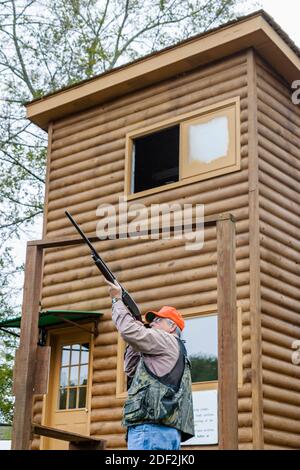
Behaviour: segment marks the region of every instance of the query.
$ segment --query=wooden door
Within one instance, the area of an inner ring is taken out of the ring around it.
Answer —
[[[91,348],[92,346],[91,335],[77,330],[67,333],[65,331],[51,336],[51,341],[52,353],[50,370],[49,393],[46,403],[45,420],[44,424],[54,428],[77,433],[89,436],[90,408],[91,362]],[[67,442],[50,438],[43,438],[41,448],[51,450],[68,449],[69,443]]]

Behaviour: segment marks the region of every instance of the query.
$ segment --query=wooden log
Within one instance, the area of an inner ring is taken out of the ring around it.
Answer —
[[[243,428],[243,427],[247,428],[252,426],[252,412],[239,412],[238,417],[238,423],[239,429]]]
[[[175,98],[170,97],[166,102],[161,102],[154,106],[147,107],[147,125],[152,125],[158,121],[162,121],[168,118],[172,113],[172,117],[195,109],[199,109],[199,102],[201,102],[202,107],[207,106],[207,99],[214,97],[213,102],[216,102],[216,96],[218,96],[218,102],[224,100],[224,94],[229,94],[229,96],[236,96],[240,94],[241,90],[247,83],[247,79],[246,74],[241,75],[241,71],[237,69],[233,69],[228,72],[232,79],[227,79],[226,74],[220,73],[216,80],[214,80],[214,91],[212,95],[211,83],[211,79],[207,79],[207,85],[198,81],[192,85],[187,85],[185,89],[185,94],[180,99],[177,95]],[[90,130],[85,130],[80,132],[76,132],[75,138],[70,137],[61,138],[59,142],[59,149],[54,132],[52,156],[53,159],[62,158],[67,155],[75,153],[79,150],[85,150],[93,146],[106,145],[107,142],[112,142],[121,138],[122,131],[111,129],[114,123],[112,122],[110,112],[106,111],[106,118],[107,120],[105,126],[90,126]],[[138,112],[132,113],[120,122],[116,123],[122,128],[131,131],[139,127],[141,120],[145,120],[145,110]]]
[[[111,382],[115,380],[116,380],[116,370],[95,370],[93,373],[93,383],[100,383]]]
[[[94,348],[94,352],[93,354],[95,358],[104,358],[104,357],[108,358],[108,357],[116,355],[117,351],[117,346],[115,345],[104,345],[106,346],[101,345],[100,347],[96,347]],[[98,362],[96,360],[94,364],[94,368],[96,371]],[[104,369],[107,370],[107,368]]]
[[[267,399],[275,400],[276,402],[280,402],[289,405],[295,405],[299,411],[300,401],[300,397],[299,393],[286,389],[281,386],[276,386],[265,384],[263,386],[264,394],[264,398]],[[276,383],[276,377],[274,381],[272,382]],[[287,380],[289,379],[285,377],[286,381]]]
[[[261,197],[261,203],[264,210],[268,211],[273,215],[282,219],[282,221],[283,221],[295,226],[295,231],[299,228],[299,224],[296,220],[296,218],[291,211],[290,213],[285,209],[281,207],[280,208],[272,201],[268,199],[262,194]],[[283,248],[288,252],[287,246]]]
[[[114,395],[98,396],[92,396],[91,405],[92,410],[96,410],[103,409],[112,408],[112,413],[115,408],[123,406],[124,400],[125,399],[116,399],[115,393]]]
[[[277,184],[277,192],[271,188],[267,187],[262,183],[260,187],[260,192],[265,199],[269,199],[273,204],[280,205],[280,211],[290,211],[291,215],[295,215],[299,216],[300,212],[299,205],[298,201],[296,202],[292,200],[292,197],[287,197],[280,191],[281,187]],[[296,220],[295,225],[299,225]],[[292,218],[289,222],[291,223]],[[277,214],[277,212],[274,213]]]
[[[299,150],[296,143],[292,144],[292,143],[285,140],[285,137],[276,134],[277,129],[268,127],[265,119],[261,118],[259,125],[259,134],[261,135],[271,143],[270,147],[276,152],[275,148],[279,147],[282,150],[291,154],[290,161],[293,160],[293,166],[297,167],[297,158],[299,162],[299,158]]]
[[[299,271],[299,267],[295,261],[295,257],[292,261],[291,256],[287,259],[282,255],[280,251],[276,251],[276,246],[280,247],[285,245],[280,241],[272,239],[269,235],[265,235],[263,239],[262,238],[262,243],[261,252],[263,260],[267,261],[273,265],[283,269],[290,273],[298,275]]]
[[[216,202],[206,204],[206,215],[212,215],[216,213],[221,213],[232,212],[236,215],[237,209],[246,209],[247,207],[248,195],[242,193],[242,195]],[[59,238],[74,234],[74,228],[68,226],[67,224],[66,217],[64,217],[52,222],[48,222],[47,229],[48,236]],[[82,229],[87,233],[95,230],[96,222],[90,222],[95,216],[95,212],[98,206],[95,202],[94,210],[84,213],[80,213],[82,221],[80,223]],[[193,198],[189,198],[189,203],[191,204],[200,203],[199,196]],[[178,200],[177,203],[180,204],[184,201]],[[290,218],[287,215],[287,220]],[[170,204],[174,202],[171,200]],[[204,199],[201,203],[205,202]],[[72,213],[72,208],[70,208],[70,209]],[[269,201],[267,204],[270,205]]]
[[[298,312],[299,310],[299,301],[290,298],[280,293],[279,293],[274,289],[268,288],[263,285],[262,286],[262,296],[267,300],[279,306],[282,306],[283,308],[288,309],[294,312]]]
[[[250,443],[251,442],[248,442],[244,443],[239,443],[239,450],[244,451],[246,451],[253,450],[253,446],[252,442]]]
[[[285,322],[288,322],[292,324],[297,325],[297,329],[300,325],[300,321],[299,314],[296,313],[275,304],[271,301],[270,303],[268,300],[263,299],[262,302],[262,311],[273,318],[275,317],[276,318]]]
[[[300,422],[295,419],[289,419],[282,416],[279,417],[265,413],[264,414],[264,423],[267,429],[268,428],[275,429],[280,431],[289,432],[293,434],[294,435],[298,435],[299,443],[300,445]]]
[[[51,214],[49,221],[53,220],[56,213],[61,217],[61,210],[70,207],[74,208],[85,203],[94,201],[98,199],[98,203],[97,207],[102,203],[101,201],[105,202],[106,205],[110,203],[115,204],[118,202],[116,195],[122,193],[124,185],[122,173],[115,173],[113,180],[111,177],[103,184],[95,179],[84,183],[84,186],[91,186],[91,189],[82,188],[78,187],[76,191],[76,186],[81,186],[80,182],[73,186],[68,188],[69,194],[64,196],[61,198],[57,198],[49,203],[49,211]],[[108,199],[104,199],[105,196]]]
[[[273,386],[285,388],[288,390],[298,393],[300,392],[300,386],[299,379],[295,378],[291,375],[284,375],[280,369],[275,370],[267,370],[267,369],[263,371],[263,375],[264,383]]]
[[[75,156],[65,157],[62,161],[58,160],[51,163],[51,172],[50,191],[54,189],[62,188],[64,185],[65,178],[77,178],[78,181],[78,175],[85,171],[92,170],[96,171],[103,166],[113,164],[114,162],[121,161],[124,163],[125,150],[123,147],[116,150],[114,150],[105,153],[105,149],[95,147],[97,148],[92,148],[85,152],[78,152]]]
[[[117,435],[115,434],[101,434],[98,430],[98,423],[91,423],[90,429],[91,431],[91,435],[94,437],[98,437],[105,440],[106,442],[106,449],[110,449],[126,448],[125,433]]]
[[[207,282],[209,278],[216,277],[216,266],[211,258],[211,265],[202,267],[201,265],[192,269],[185,268],[174,270],[171,262],[169,266],[164,266],[164,269],[159,263],[156,267],[156,273],[159,272],[160,274],[156,276],[149,272],[145,269],[142,275],[129,273],[126,270],[117,275],[119,282],[131,283],[129,288],[139,290],[142,285],[144,290],[156,287],[162,285],[173,285],[181,284],[186,282],[199,281]],[[99,289],[100,282],[102,285],[104,281],[99,279],[99,275],[92,278],[81,279],[78,281],[73,281],[72,286],[68,285],[69,280],[56,285],[43,288],[43,298],[57,296],[61,294],[82,291],[89,289],[95,288]],[[239,279],[244,282],[242,277],[247,270],[249,263],[247,259],[239,261]],[[98,295],[104,296],[106,291],[101,288]],[[105,340],[105,335],[102,339]]]
[[[117,107],[114,102],[102,105],[100,113],[98,108],[91,110],[87,110],[82,113],[77,113],[70,118],[65,118],[58,126],[58,122],[54,124],[54,136],[57,141],[67,137],[93,127],[104,125],[108,126],[112,122],[123,119],[128,120],[128,116],[134,104],[135,113],[138,113],[153,106],[184,96],[185,86],[194,87],[194,90],[199,89],[198,81],[202,84],[201,88],[205,88],[205,80],[207,81],[206,86],[211,85],[211,80],[223,74],[226,76],[229,70],[238,72],[234,72],[235,76],[241,76],[241,67],[244,63],[244,61],[237,62],[233,61],[231,66],[226,65],[203,69],[199,72],[187,74],[157,85],[153,85],[142,90],[141,92],[137,91],[126,97],[119,97]],[[110,113],[110,122],[105,121],[106,113]]]
[[[185,186],[176,189],[176,198],[172,199],[172,192],[175,197],[175,190],[170,191],[163,196],[161,194],[160,204],[167,202],[171,204],[181,205],[187,202],[185,197],[189,197],[188,203],[192,204],[199,203],[207,204],[212,204],[218,199],[229,199],[233,197],[237,189],[232,187],[232,177],[228,179],[228,186],[226,186],[225,181],[223,186],[216,192],[215,184],[213,184],[212,180],[206,180],[210,182],[201,182],[201,202],[199,196],[199,184],[195,185],[197,187],[198,191],[193,187]],[[53,218],[62,219],[56,224],[47,224],[50,232],[52,225],[56,229],[69,226],[69,222],[66,218],[63,210],[59,210],[55,211],[50,211],[55,213],[48,216],[50,222]],[[239,192],[242,194],[247,192],[247,173],[244,169],[238,176],[234,178],[234,184],[240,183],[240,187]],[[101,186],[105,186],[123,180],[123,172],[118,172],[118,173],[106,176],[101,179]],[[90,201],[91,207],[96,209],[100,204],[103,198],[99,193],[98,198]],[[86,207],[79,204],[72,205],[72,214],[79,214],[82,212],[81,207]],[[213,209],[207,208],[205,214],[216,213]],[[87,214],[85,212],[83,221],[92,220],[87,218]],[[116,216],[119,212],[119,208],[116,204]],[[128,202],[128,207],[135,203]],[[227,212],[220,209],[218,212]],[[110,195],[110,190],[106,190]],[[99,180],[96,184],[99,185]],[[117,198],[115,203],[118,203]],[[93,213],[93,218],[96,216]]]
[[[98,334],[114,332],[115,330],[115,326],[112,320],[102,321],[102,318],[99,323],[97,325],[97,330]]]
[[[281,130],[281,135],[287,135],[289,142],[294,143],[295,139],[299,138],[300,134],[299,128],[294,124],[290,120],[290,119],[284,116],[275,109],[268,104],[266,104],[262,101],[258,101],[258,110],[259,118],[264,120],[270,124],[275,124],[276,128]]]
[[[269,215],[264,211],[262,211],[261,226],[261,233],[269,238],[273,238],[277,241],[291,248],[296,251],[300,249],[298,240],[288,234],[287,235],[287,230],[278,229],[274,225],[274,221],[277,226],[277,220],[271,217],[269,220]],[[285,269],[289,270],[289,266],[291,265],[294,271],[294,264],[288,261],[286,266],[281,262]],[[265,261],[268,261],[270,259],[266,256],[269,250],[265,250],[263,253]],[[272,254],[271,252],[270,257],[272,263]],[[271,224],[267,221],[270,220]],[[294,226],[292,230],[294,232]]]
[[[295,449],[299,449],[299,435],[294,434],[290,432],[285,432],[280,430],[270,429],[266,428],[264,431],[264,438],[266,443],[269,444],[273,444],[281,446],[283,446]]]
[[[279,158],[280,151],[284,156],[284,152],[277,148],[277,155],[270,151],[270,143],[262,138],[261,139],[263,144],[259,146],[259,156],[260,154],[259,164],[260,168],[272,176],[279,181],[282,182],[297,192],[297,178],[295,172],[294,167],[285,160]]]
[[[120,434],[124,432],[124,427],[122,426],[120,421],[116,421],[100,422],[98,420],[97,425],[97,433],[100,433],[101,435],[112,434]],[[96,422],[91,422],[91,426],[95,423],[96,425]],[[93,425],[93,429],[95,429],[94,427]]]
[[[104,260],[114,269],[118,269],[118,262],[126,263],[122,269],[126,269],[130,266],[129,262],[132,257],[138,257],[135,261],[135,267],[146,264],[150,265],[156,262],[155,256],[159,250],[163,261],[173,260],[184,257],[188,256],[190,257],[195,256],[195,253],[185,250],[185,240],[170,238],[172,239],[158,239],[126,238],[128,239],[109,240],[97,241],[93,243],[95,249],[99,251]],[[60,265],[62,261],[65,263],[63,271],[90,265],[86,255],[90,253],[88,248],[79,239],[80,243],[78,246],[52,249],[51,251],[47,250],[45,258],[45,274],[51,274],[52,270],[57,275],[61,269]],[[249,243],[248,228],[248,222],[242,219],[240,223],[240,233],[236,236],[238,258],[243,258],[248,256],[244,250],[238,250]],[[205,242],[201,252],[200,260],[207,252],[216,252],[216,241],[215,228],[210,229],[205,228],[204,238]],[[148,257],[146,263],[138,263],[140,253]],[[56,272],[54,269],[53,264],[56,266]]]
[[[265,340],[275,344],[283,347],[289,350],[291,350],[291,345],[295,340],[298,336],[296,332],[296,330],[294,335],[288,336],[286,334],[282,334],[281,332],[274,331],[268,328],[263,327],[262,330],[262,335]]]
[[[209,279],[197,279],[199,272],[195,270],[195,277],[190,273],[185,275],[181,273],[177,276],[172,274],[163,277],[158,276],[142,282],[140,280],[127,282],[126,285],[138,303],[147,298],[148,301],[167,297],[170,290],[170,286],[176,285],[176,292],[178,296],[198,293],[199,291],[205,292],[216,289],[217,285],[216,276]],[[66,303],[75,303],[81,301],[86,301],[98,298],[105,301],[107,306],[107,286],[103,287],[92,288],[87,290],[83,289],[70,293],[66,292],[60,295],[56,295],[52,297],[43,297],[43,306],[49,308],[55,308]],[[244,285],[249,283],[249,273],[240,273],[237,279],[238,286]]]
[[[169,288],[167,293],[165,293],[165,297],[161,297],[160,299],[150,300],[143,295],[143,297],[135,298],[138,302],[141,310],[144,311],[152,309],[158,309],[163,305],[170,304],[170,305],[174,304],[178,309],[183,308],[198,307],[204,304],[214,304],[217,300],[217,293],[215,290],[199,294],[178,296],[174,297],[169,297]],[[100,299],[97,295],[97,300],[92,300],[81,302],[65,303],[61,305],[56,305],[56,308],[67,309],[75,309],[93,311],[100,311],[104,313],[103,320],[109,320],[111,313],[109,309],[111,305],[109,300],[105,299]],[[237,298],[238,300],[246,298],[249,296],[249,285],[237,286]],[[42,302],[42,308],[44,309],[48,308],[47,302]]]
[[[289,364],[283,361],[274,358],[270,358],[264,355],[262,359],[264,368],[269,370],[289,376],[291,377],[289,378],[298,378],[298,381],[300,376],[300,371],[298,366],[291,364]]]
[[[258,83],[258,89],[257,91],[259,102],[258,101],[259,106],[264,106],[261,108],[267,112],[267,108],[280,114],[283,118],[288,119],[290,123],[294,128],[296,132],[300,125],[300,116],[297,115],[294,109],[287,100],[282,97],[282,94],[275,91],[274,96],[272,96],[272,88],[265,84],[261,80]],[[277,96],[275,99],[275,94]],[[285,101],[285,104],[282,103]]]
[[[99,352],[101,355],[101,351],[96,348],[95,347],[93,357],[94,355],[93,366],[94,371],[99,370],[99,371],[106,370],[111,370],[116,368],[117,364],[117,360],[116,355],[112,355],[115,357],[108,357],[104,358],[101,356],[99,356]]]
[[[253,439],[252,426],[250,427],[240,427],[238,430],[238,439],[239,443],[247,443],[252,442]]]
[[[65,207],[69,207],[74,216],[83,212],[95,209],[100,206],[102,202],[106,204],[106,198],[115,192],[121,194],[123,178],[123,171],[107,176],[101,180],[101,187],[99,190],[99,180],[92,180],[91,185],[96,188],[86,192],[80,186],[86,186],[86,182],[75,185],[71,187],[71,193],[65,195],[62,199],[49,204],[49,231],[51,227],[50,221],[61,219],[60,225],[57,227],[65,226],[67,221],[64,212]],[[227,199],[231,197],[235,194],[236,188],[229,187],[223,186],[217,193],[215,188],[210,190],[207,194],[202,194],[203,204],[213,203],[216,199]],[[247,183],[245,180],[246,175],[245,172],[240,175],[240,193],[245,193],[247,190]],[[199,202],[199,195],[193,196],[186,186],[185,191],[189,196],[191,204]],[[178,193],[178,200],[172,202],[182,205],[183,201]],[[116,198],[116,217],[119,213],[118,201]],[[121,188],[116,192],[117,185]],[[130,202],[129,207],[133,204]],[[55,203],[56,207],[52,207]],[[170,194],[167,198],[170,199]]]
[[[246,398],[248,398],[252,396],[252,387],[250,383],[244,383],[243,387],[238,390],[238,393],[239,399]]]
[[[91,414],[91,422],[100,422],[115,421],[119,421],[122,419],[123,411],[123,407],[115,407],[113,408],[105,408],[95,409],[97,408],[92,409]]]
[[[299,203],[299,192],[296,187],[296,181],[287,175],[283,175],[277,170],[262,159],[261,159],[259,164],[260,170],[260,182],[265,189],[265,194],[270,187],[271,191],[268,196],[275,201],[278,196],[278,192],[283,201],[285,208],[288,203],[286,201],[292,200],[291,201],[294,210],[297,214]]]
[[[294,170],[297,170],[299,165],[298,166],[297,158],[289,152],[290,151],[283,146],[275,145],[270,138],[273,137],[265,132],[258,134],[259,151],[262,156],[266,159],[272,154],[272,165],[276,166],[279,169],[284,168],[284,173],[288,174],[291,178],[295,178],[297,181],[296,175]]]
[[[267,327],[282,334],[284,334],[290,337],[298,337],[300,334],[300,328],[291,322],[292,324],[287,323],[286,321],[282,321],[275,318],[274,318],[272,310],[269,310],[268,314],[264,313],[262,313],[262,322],[263,326]],[[266,312],[265,308],[262,312]],[[284,343],[285,346],[288,343]]]
[[[120,283],[127,282],[131,280],[148,278],[155,275],[158,271],[163,275],[171,272],[176,273],[186,271],[189,267],[191,271],[197,267],[199,271],[199,278],[211,276],[215,273],[214,264],[216,260],[216,254],[212,254],[210,260],[203,257],[201,258],[193,256],[174,261],[170,260],[152,265],[137,267],[135,266],[134,259],[122,260],[122,265],[118,265],[118,270],[114,269],[113,265],[110,266],[112,270],[117,276]],[[90,268],[82,268],[78,273],[78,268],[71,271],[63,272],[56,276],[54,275],[47,276],[44,283],[43,296],[48,296],[63,292],[67,290],[74,291],[85,286],[88,288],[95,287],[101,282],[98,272]],[[237,273],[247,271],[249,262],[246,257],[237,261]],[[240,254],[245,253],[247,257],[248,246],[240,250]],[[72,285],[68,285],[72,280]]]
[[[85,126],[82,119],[83,115],[88,124],[92,125],[90,120],[97,119],[99,123],[105,122],[105,111],[110,110],[119,113],[121,108],[128,106],[127,111],[131,109],[133,104],[136,110],[142,109],[150,104],[144,100],[148,99],[151,104],[153,98],[158,95],[160,103],[163,100],[162,93],[170,93],[170,90],[176,89],[179,93],[183,85],[206,77],[213,76],[217,73],[225,71],[232,67],[235,67],[245,62],[245,56],[244,52],[225,59],[226,61],[222,60],[211,64],[207,67],[196,70],[187,75],[186,74],[176,78],[152,86],[121,97],[116,101],[105,103],[101,106],[101,114],[98,108],[92,108],[76,115],[72,115],[54,123],[54,129],[58,136],[60,132],[72,131],[72,129],[80,130],[74,126],[77,125]]]
[[[252,399],[248,397],[246,398],[239,398],[238,402],[238,406],[239,416],[240,414],[241,413],[248,413],[252,411]]]
[[[297,113],[295,105],[291,102],[290,91],[286,86],[282,86],[280,82],[277,77],[273,78],[269,70],[265,70],[264,68],[258,67],[258,79],[257,83],[258,85],[258,89],[263,91],[267,97],[273,98],[272,104],[273,101],[281,104],[281,106],[285,108],[287,112],[290,112],[290,115],[294,115],[294,119],[299,118],[299,113]],[[297,121],[294,122],[297,124]]]
[[[114,331],[110,333],[103,333],[96,337],[94,342],[94,346],[100,346],[102,347],[104,345],[112,345],[116,344],[117,340],[117,333]]]
[[[264,354],[270,358],[280,359],[278,360],[284,361],[289,364],[291,363],[291,357],[292,353],[291,350],[288,350],[278,346],[273,343],[268,343],[267,341],[263,341],[262,343],[262,347],[263,353]]]
[[[262,283],[267,287],[278,291],[282,294],[288,297],[292,300],[299,301],[299,289],[282,282],[280,283],[279,284],[278,280],[273,278],[273,276],[270,276],[262,272],[261,275]]]
[[[300,413],[299,406],[295,406],[293,405],[275,401],[264,398],[264,412],[270,415],[270,416],[274,416],[273,415],[291,419],[299,423],[300,419]],[[296,431],[296,427],[293,431],[293,432]]]
[[[115,393],[116,389],[116,385],[114,381],[110,383],[98,384],[94,384],[92,387],[92,395],[95,396],[99,395],[98,396]]]

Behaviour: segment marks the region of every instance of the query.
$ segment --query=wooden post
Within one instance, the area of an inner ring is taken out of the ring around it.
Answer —
[[[217,221],[218,264],[218,346],[219,353],[218,370],[218,407],[219,449],[225,450],[232,449],[238,449],[238,375],[237,334],[237,314],[236,281],[235,238],[235,223],[232,216],[226,220],[221,220]]]
[[[36,358],[38,338],[39,305],[41,285],[42,257],[43,251],[41,247],[27,245],[23,299],[20,344],[18,356],[18,374],[16,374],[14,386],[15,394],[15,402],[13,426],[12,441],[12,450],[29,450],[31,438],[31,427],[34,387]]]

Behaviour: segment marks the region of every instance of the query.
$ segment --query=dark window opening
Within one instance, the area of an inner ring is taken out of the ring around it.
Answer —
[[[179,181],[179,125],[178,125],[138,138],[134,139],[133,146],[133,154],[132,167],[133,171],[132,186],[132,192],[135,193]]]

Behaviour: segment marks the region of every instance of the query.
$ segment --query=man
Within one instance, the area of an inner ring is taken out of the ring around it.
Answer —
[[[128,450],[180,450],[180,443],[194,436],[193,406],[192,399],[190,365],[184,344],[180,338],[181,332],[184,327],[184,321],[181,315],[175,308],[166,306],[157,311],[146,312],[145,318],[151,328],[146,328],[142,323],[132,317],[122,300],[122,291],[117,282],[113,283],[106,281],[109,286],[109,293],[112,299],[112,319],[123,339],[128,344],[125,354],[125,371],[130,381],[130,386],[128,392],[128,398],[125,403],[122,424],[127,427]]]

